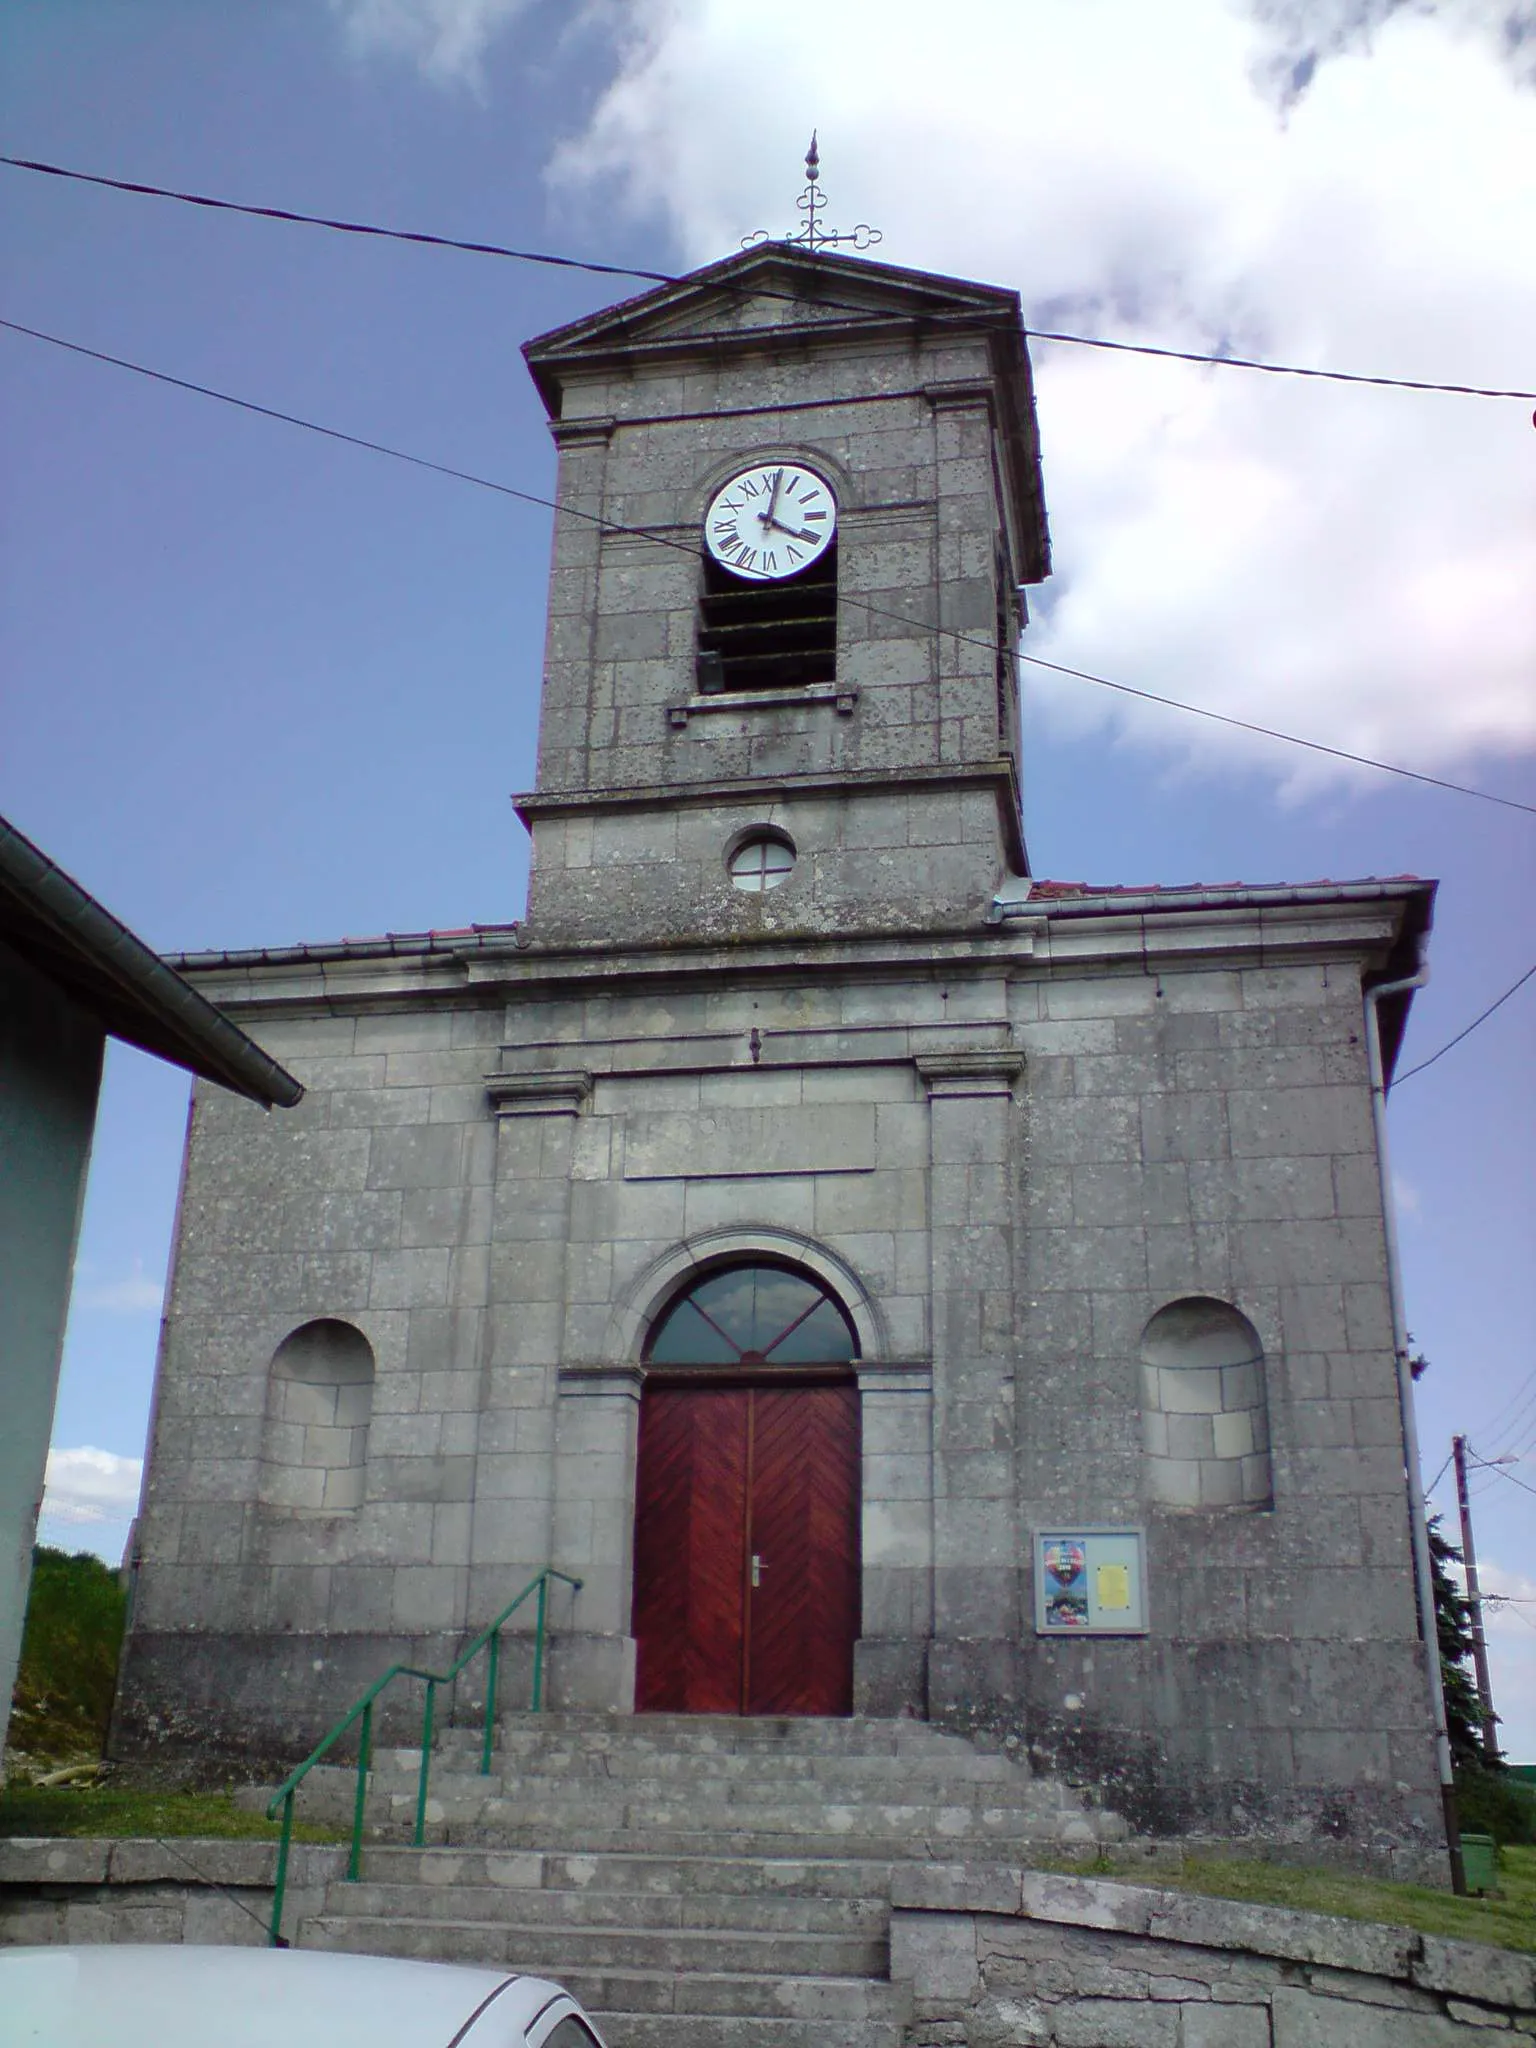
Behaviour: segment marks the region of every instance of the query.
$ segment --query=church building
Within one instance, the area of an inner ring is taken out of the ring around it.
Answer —
[[[551,1703],[590,1712],[915,1717],[1014,1748],[1088,1786],[1142,1830],[1435,1851],[1442,1838],[1427,1649],[1419,1632],[1401,1378],[1371,1072],[1392,1070],[1434,889],[1416,880],[1098,889],[1032,877],[1021,820],[1017,637],[1050,559],[1029,357],[1016,293],[771,241],[544,336],[524,350],[560,455],[536,787],[517,801],[533,845],[527,918],[502,927],[184,958],[177,966],[307,1089],[283,1119],[200,1082],[192,1114],[115,1740],[120,1749],[302,1754],[394,1658],[443,1662],[546,1565],[582,1580],[552,1600]]]

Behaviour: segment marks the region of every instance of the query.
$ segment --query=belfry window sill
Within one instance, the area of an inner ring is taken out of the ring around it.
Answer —
[[[851,716],[858,702],[859,690],[833,684],[814,684],[796,688],[699,694],[667,707],[668,724],[675,728],[686,728],[691,718],[712,713],[740,713],[772,708],[828,705],[840,716]]]

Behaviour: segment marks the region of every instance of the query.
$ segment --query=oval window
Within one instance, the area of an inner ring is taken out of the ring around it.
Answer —
[[[785,836],[775,833],[753,833],[738,843],[728,857],[727,866],[733,886],[748,892],[761,893],[777,887],[787,880],[795,865],[796,855],[792,844]]]

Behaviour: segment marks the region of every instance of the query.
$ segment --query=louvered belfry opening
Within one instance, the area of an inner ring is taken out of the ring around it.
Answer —
[[[822,556],[797,575],[780,581],[755,582],[736,577],[710,558],[705,561],[698,644],[698,688],[705,693],[794,688],[834,682],[836,669],[837,547],[835,540]]]

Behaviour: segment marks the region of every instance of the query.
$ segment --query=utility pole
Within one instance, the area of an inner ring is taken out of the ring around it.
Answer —
[[[1499,1754],[1496,1731],[1497,1721],[1493,1706],[1472,1527],[1467,1476],[1466,1437],[1457,1434],[1453,1439],[1453,1449],[1474,1663],[1481,1712],[1483,1753],[1485,1761],[1491,1765],[1498,1764]]]

